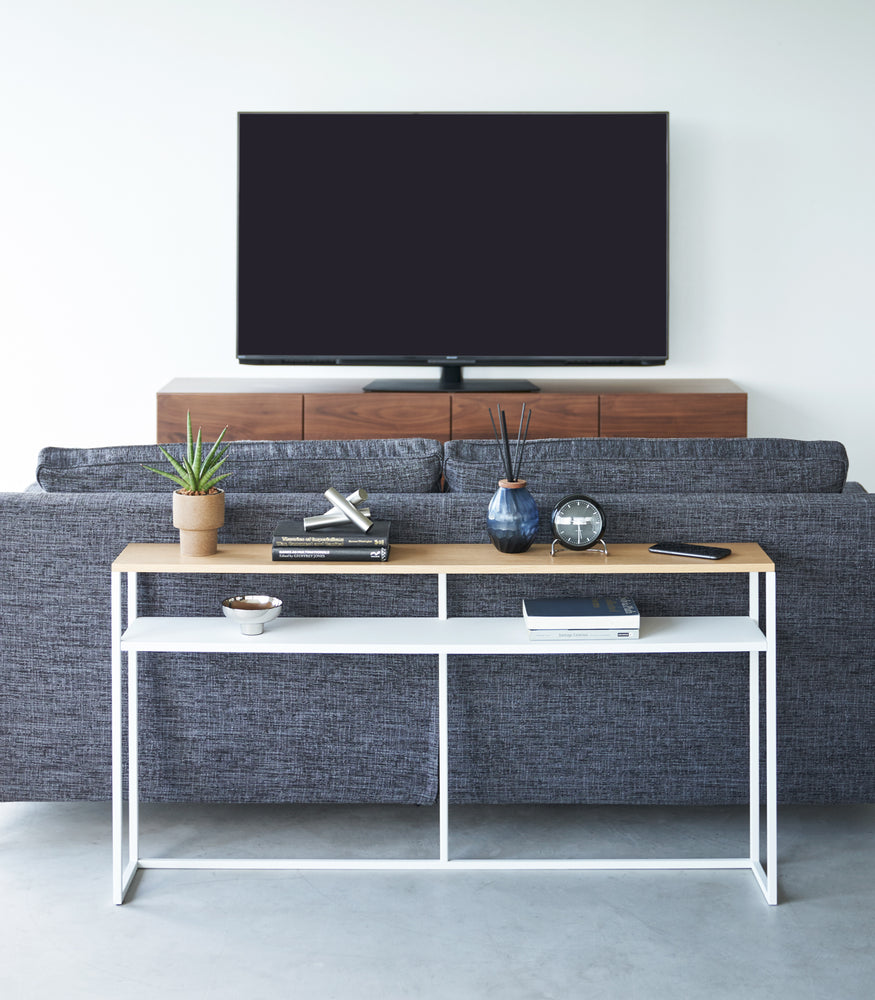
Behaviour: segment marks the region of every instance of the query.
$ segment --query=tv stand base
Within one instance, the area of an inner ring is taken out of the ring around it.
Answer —
[[[460,382],[444,384],[443,380],[425,379],[378,379],[363,385],[363,391],[368,392],[461,392],[494,393],[503,392],[540,392],[539,387],[528,380],[494,379],[482,379],[478,380],[464,379]]]

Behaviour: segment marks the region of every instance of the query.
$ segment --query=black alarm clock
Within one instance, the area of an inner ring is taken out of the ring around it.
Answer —
[[[573,550],[586,550],[600,543],[605,555],[608,549],[602,539],[606,524],[605,514],[600,505],[591,497],[581,494],[571,494],[560,500],[555,506],[551,516],[551,528],[554,540],[551,547],[551,555],[555,555],[555,549],[557,542],[564,547]]]

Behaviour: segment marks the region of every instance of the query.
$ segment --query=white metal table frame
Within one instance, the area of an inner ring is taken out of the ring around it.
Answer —
[[[533,556],[496,554],[491,545],[393,546],[393,562],[377,565],[349,563],[280,564],[270,562],[269,546],[226,546],[229,559],[181,557],[173,545],[129,545],[113,564],[111,579],[112,623],[112,767],[113,901],[121,905],[139,869],[257,869],[280,870],[329,869],[407,870],[566,869],[592,870],[655,869],[750,869],[769,905],[777,902],[776,675],[775,618],[776,590],[774,565],[756,544],[733,545],[733,556],[716,563],[645,554],[645,545],[611,546],[609,555],[578,553],[576,562],[554,558],[537,545]],[[318,653],[382,653],[437,654],[438,664],[439,756],[439,851],[434,859],[197,858],[139,857],[138,653],[148,651]],[[749,855],[729,858],[505,859],[453,859],[449,850],[447,657],[468,654],[513,655],[723,651],[749,653]],[[521,618],[447,618],[447,574],[492,573],[747,572],[749,580],[749,617],[643,618],[638,640],[557,641],[533,646]],[[401,619],[281,618],[267,626],[262,636],[241,636],[234,624],[223,618],[139,618],[137,612],[137,572],[228,573],[328,572],[407,573],[437,575],[438,617]],[[762,864],[760,777],[760,656],[765,653],[766,857]],[[124,741],[128,729],[127,862],[124,857]],[[123,657],[127,658],[127,719],[123,719]],[[760,575],[765,579],[764,632],[760,627]],[[127,628],[123,628],[122,575],[127,578]]]

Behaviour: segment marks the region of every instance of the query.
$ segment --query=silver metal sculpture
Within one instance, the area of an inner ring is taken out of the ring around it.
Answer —
[[[341,525],[349,522],[353,524],[363,532],[367,532],[373,523],[369,516],[371,510],[366,506],[360,506],[367,500],[368,494],[364,489],[358,489],[346,497],[341,496],[334,488],[330,488],[323,493],[332,504],[331,508],[323,514],[304,518],[302,523],[306,532],[317,528]]]

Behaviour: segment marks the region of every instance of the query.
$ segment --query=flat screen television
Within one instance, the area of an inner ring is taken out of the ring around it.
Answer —
[[[536,388],[500,380],[474,384],[461,378],[467,366],[662,365],[668,357],[668,113],[240,113],[239,114],[237,356],[240,363],[280,365],[432,365],[441,368],[441,377],[405,382],[381,379],[372,389]]]

